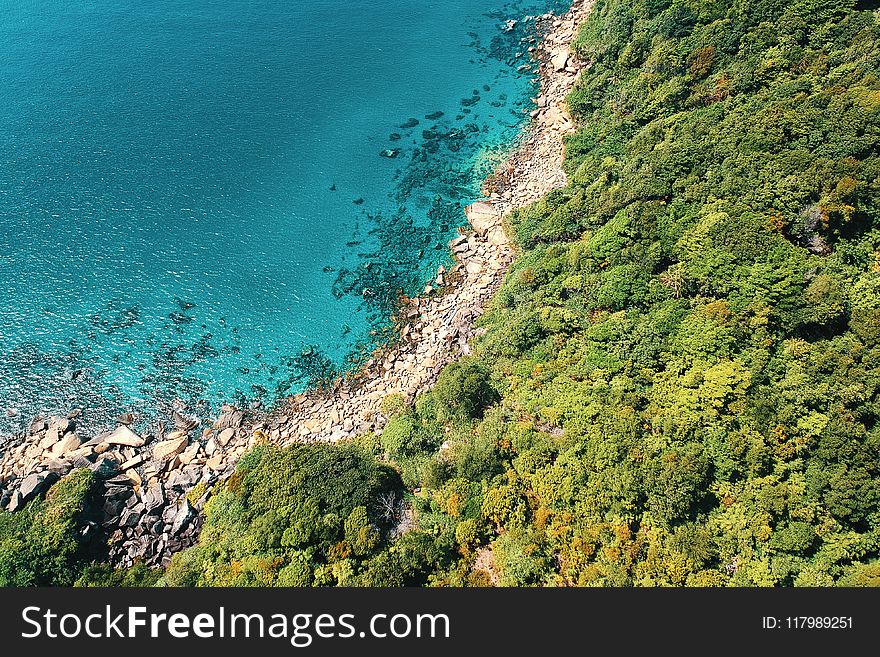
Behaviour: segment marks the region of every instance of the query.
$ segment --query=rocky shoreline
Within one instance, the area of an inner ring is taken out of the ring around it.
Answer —
[[[371,431],[380,432],[387,421],[381,403],[392,394],[410,401],[433,385],[445,365],[470,352],[470,341],[480,334],[474,324],[502,282],[515,256],[514,249],[504,229],[504,218],[510,211],[528,205],[565,184],[563,137],[575,129],[564,102],[583,66],[570,52],[570,46],[593,4],[592,0],[576,0],[564,16],[544,15],[536,18],[541,40],[530,52],[539,63],[540,90],[530,124],[513,156],[485,182],[485,199],[466,208],[470,229],[449,243],[457,262],[450,269],[442,268],[420,297],[411,299],[399,310],[400,340],[378,352],[360,370],[337,381],[328,389],[295,395],[270,414],[224,406],[219,417],[211,421],[189,415],[183,406],[172,411],[167,423],[138,434],[133,428],[134,416],[119,417],[119,427],[87,439],[88,427],[78,426],[79,411],[74,410],[65,417],[36,418],[21,436],[7,437],[0,462],[0,507],[14,512],[74,468],[89,467],[103,486],[102,526],[94,528],[108,535],[111,562],[127,566],[139,560],[149,565],[166,565],[173,553],[195,542],[201,523],[201,509],[213,486],[233,473],[237,460],[246,450],[263,441],[281,445],[307,441],[338,441]]]

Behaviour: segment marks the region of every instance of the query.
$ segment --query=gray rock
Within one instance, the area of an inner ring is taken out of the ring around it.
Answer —
[[[49,421],[49,428],[57,430],[59,436],[63,436],[63,434],[67,432],[71,425],[71,421],[67,418],[56,417],[52,417]]]
[[[100,444],[105,442],[105,440],[109,434],[105,432],[89,440],[82,443],[80,447],[94,447]]]
[[[179,508],[174,518],[171,529],[171,533],[176,536],[180,534],[189,526],[196,514],[195,511],[186,498],[184,498],[183,503]]]
[[[165,525],[171,525],[174,521],[175,517],[177,513],[177,508],[173,506],[167,506],[162,512],[162,519]]]
[[[126,486],[108,485],[105,490],[105,499],[126,500],[134,494],[132,488]]]
[[[192,472],[188,473],[180,470],[177,470],[168,478],[167,487],[182,492],[187,490],[193,486],[197,480],[199,475],[199,471]]]
[[[60,477],[66,475],[73,467],[72,463],[66,460],[60,459],[50,459],[46,464],[49,471],[50,472]]]
[[[116,525],[116,520],[125,508],[124,500],[114,499],[105,499],[102,509],[104,515],[108,523],[112,525]]]
[[[129,412],[119,416],[117,419],[117,423],[123,425],[129,425],[133,424],[136,418],[134,414]]]
[[[109,485],[118,486],[133,486],[134,482],[130,478],[123,474],[124,475],[119,475],[110,479],[108,479],[106,483]]]
[[[118,463],[112,459],[106,458],[100,458],[93,464],[89,466],[93,473],[98,477],[104,479],[108,479],[114,476],[118,471]]]
[[[11,498],[6,507],[8,512],[14,512],[18,510],[23,506],[24,502],[23,498],[21,494],[18,490],[12,492]]]
[[[119,524],[122,527],[136,528],[143,514],[141,509],[135,508],[133,509],[126,509],[121,516]]]
[[[76,456],[71,462],[72,468],[77,469],[86,468],[90,468],[93,464],[88,458],[81,456]]]
[[[151,515],[157,514],[161,508],[165,506],[166,502],[164,487],[160,482],[150,487],[145,493],[143,501],[146,512]]]
[[[189,432],[200,424],[200,420],[196,417],[190,416],[186,416],[175,410],[172,413],[172,417],[174,424],[177,429]]]
[[[49,488],[59,477],[55,474],[50,472],[48,473],[35,473],[28,476],[23,480],[19,489],[23,501],[27,501],[33,497],[40,494]]]
[[[240,410],[231,410],[223,413],[218,419],[215,427],[219,429],[237,428],[242,425],[244,418],[244,412]]]
[[[43,431],[47,428],[47,423],[45,419],[38,416],[33,419],[29,427],[29,434],[33,435],[39,433]]]

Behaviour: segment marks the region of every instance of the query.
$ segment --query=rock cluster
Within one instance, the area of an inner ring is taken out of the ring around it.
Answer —
[[[83,441],[73,412],[69,417],[35,418],[27,432],[7,448],[0,463],[0,506],[9,511],[16,511],[33,498],[43,493],[57,480],[75,468],[90,468],[100,485],[102,529],[110,538],[110,558],[115,563],[129,565],[137,559],[149,564],[166,564],[174,552],[193,543],[200,527],[199,511],[213,485],[231,475],[238,458],[260,437],[260,424],[242,411],[226,406],[211,426],[199,430],[200,420],[175,411],[172,418],[173,430],[166,433],[164,426],[139,434],[127,423]]]
[[[592,1],[575,1],[570,11],[559,18],[550,14],[537,18],[543,39],[531,52],[538,62],[541,85],[531,123],[514,155],[485,182],[486,199],[465,209],[471,229],[449,243],[457,262],[449,269],[441,267],[422,295],[403,304],[399,311],[400,340],[375,354],[359,371],[335,382],[331,389],[295,395],[269,415],[223,406],[220,416],[210,421],[189,416],[182,405],[170,413],[170,432],[163,425],[139,433],[132,428],[133,415],[122,416],[117,427],[84,440],[76,409],[66,417],[37,418],[23,435],[0,440],[3,451],[0,461],[0,507],[15,511],[74,468],[89,467],[103,485],[103,530],[110,536],[111,562],[128,566],[136,560],[165,566],[173,553],[195,542],[202,520],[200,512],[213,486],[233,473],[237,459],[259,439],[282,445],[306,441],[337,441],[371,431],[380,432],[387,421],[381,410],[384,399],[395,393],[410,401],[433,385],[444,366],[470,351],[470,341],[480,333],[474,323],[500,285],[515,255],[502,223],[505,214],[543,198],[549,191],[565,185],[563,137],[575,128],[565,106],[565,98],[575,84],[581,65],[569,49],[578,27],[592,8]]]
[[[443,267],[421,297],[412,299],[398,311],[402,327],[400,341],[375,356],[358,373],[338,382],[331,391],[300,394],[288,400],[280,414],[286,421],[272,431],[271,439],[284,445],[292,441],[320,439],[334,441],[383,428],[386,419],[381,412],[382,401],[391,394],[399,394],[409,401],[432,386],[444,366],[470,351],[469,341],[480,332],[473,326],[493,294],[499,288],[515,254],[503,226],[503,216],[542,198],[549,192],[568,183],[562,165],[564,157],[563,137],[576,129],[564,102],[577,80],[582,64],[569,49],[579,27],[594,6],[592,0],[575,1],[569,11],[560,18],[549,13],[536,19],[542,38],[531,54],[539,63],[540,90],[530,125],[513,156],[487,180],[483,190],[488,198],[465,209],[472,230],[449,242],[457,261],[449,272]]]

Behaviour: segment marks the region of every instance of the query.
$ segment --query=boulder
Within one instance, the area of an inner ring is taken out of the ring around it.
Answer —
[[[137,526],[143,514],[141,509],[136,507],[132,509],[127,509],[123,512],[119,522],[119,526],[133,528]]]
[[[65,459],[53,458],[46,462],[46,466],[50,472],[60,477],[62,477],[68,473],[73,467],[71,463]]]
[[[29,434],[33,435],[39,433],[43,431],[47,428],[47,423],[45,419],[38,416],[33,419],[29,427]]]
[[[103,442],[113,445],[120,445],[134,447],[141,447],[145,444],[145,440],[139,436],[128,427],[124,426],[120,426],[109,435],[104,438]]]
[[[198,418],[190,416],[186,416],[176,410],[172,411],[172,417],[175,427],[180,430],[186,431],[190,431],[199,425],[200,421]]]
[[[118,471],[119,467],[117,462],[108,458],[100,458],[89,467],[95,475],[100,478],[107,479],[114,476]]]
[[[180,454],[187,446],[188,442],[188,438],[186,434],[182,432],[173,432],[168,439],[158,443],[153,448],[153,458],[157,460],[162,460]]]
[[[122,425],[129,425],[133,424],[136,418],[134,414],[129,412],[122,415],[117,418],[117,422]]]
[[[172,535],[179,535],[189,526],[196,514],[188,499],[184,498],[183,503],[179,508],[173,520],[171,530]]]
[[[222,447],[226,447],[236,436],[236,432],[235,428],[229,427],[222,430],[217,436],[217,441]]]
[[[240,427],[242,425],[244,418],[244,412],[225,405],[222,409],[224,413],[220,416],[215,424],[215,428],[219,429],[234,428]]]
[[[49,421],[49,428],[57,430],[59,435],[62,435],[66,432],[71,428],[71,423],[70,419],[66,418],[58,417],[52,417]]]
[[[161,518],[164,524],[170,527],[173,522],[175,517],[177,514],[177,507],[168,505],[164,508],[161,514]]]
[[[24,502],[23,498],[21,494],[18,490],[12,492],[10,500],[6,508],[10,512],[14,512],[18,510],[22,507]]]
[[[52,456],[57,458],[63,456],[80,447],[81,442],[76,433],[68,433],[62,438],[52,447],[51,452]]]
[[[106,517],[110,524],[116,524],[115,521],[125,508],[125,500],[108,498],[104,500],[102,510],[105,517]]]
[[[155,515],[166,503],[165,491],[161,482],[150,487],[144,495],[143,502],[145,509],[148,514]]]
[[[564,71],[568,63],[569,57],[569,52],[565,48],[551,55],[551,65],[556,72],[560,72]]]
[[[93,465],[91,461],[87,458],[83,456],[75,455],[77,453],[74,452],[67,457],[70,459],[71,464],[74,469],[89,468]]]
[[[59,441],[61,434],[55,428],[51,428],[46,431],[45,435],[39,443],[40,449],[45,450],[49,449]]]
[[[175,470],[168,478],[166,487],[181,492],[191,489],[198,479],[198,475],[180,470]]]
[[[485,201],[481,201],[470,205],[465,210],[467,219],[477,233],[481,235],[486,235],[489,242],[496,245],[500,245],[506,242],[501,220],[501,215],[498,211],[491,203]]]
[[[105,487],[104,498],[110,500],[122,500],[123,502],[131,497],[134,493],[130,486],[126,485],[120,485],[110,484]]]
[[[144,462],[144,455],[136,455],[126,461],[120,466],[120,470],[124,471],[129,470],[136,467],[140,465]]]
[[[193,461],[197,456],[201,446],[198,442],[194,442],[186,449],[179,454],[178,458],[181,464],[187,465]]]
[[[482,273],[483,269],[482,265],[477,262],[473,261],[469,261],[466,266],[466,271],[471,275],[477,275]]]
[[[35,473],[28,476],[23,480],[19,488],[19,492],[22,498],[25,502],[35,496],[40,494],[49,488],[59,477],[55,474],[50,472],[48,473]]]
[[[121,474],[106,481],[107,485],[116,488],[128,486],[132,486],[136,483],[126,474]]]

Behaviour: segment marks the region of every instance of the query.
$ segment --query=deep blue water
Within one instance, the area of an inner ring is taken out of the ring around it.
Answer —
[[[0,417],[13,408],[19,416],[0,419],[0,427],[21,424],[31,415],[82,407],[97,421],[126,410],[156,408],[176,398],[208,405],[245,398],[269,402],[323,374],[344,369],[381,338],[398,292],[417,293],[439,264],[449,260],[445,244],[464,219],[461,207],[478,196],[479,179],[520,130],[534,82],[526,50],[534,26],[523,17],[564,6],[561,0],[362,0],[355,3],[321,0],[0,0]],[[502,30],[507,19],[520,20],[513,31]]]

